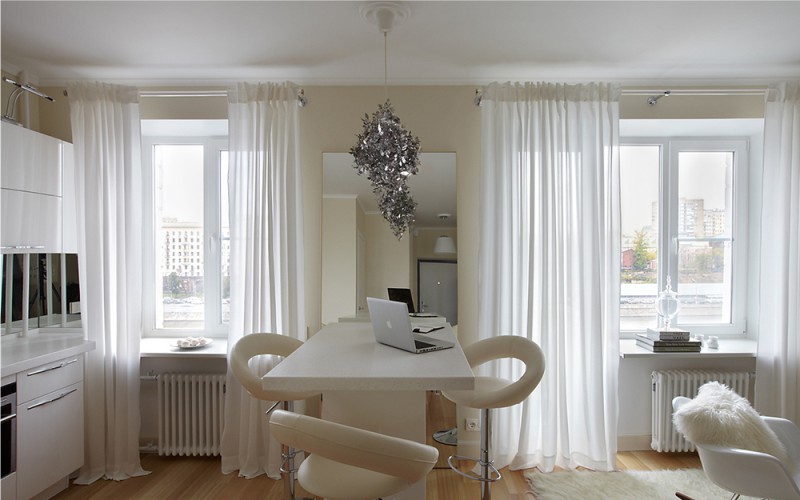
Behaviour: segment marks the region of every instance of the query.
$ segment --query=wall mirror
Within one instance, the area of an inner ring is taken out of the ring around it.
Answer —
[[[27,329],[44,328],[80,328],[80,291],[78,269],[78,259],[76,254],[45,253],[31,253],[29,254],[3,254],[0,284],[0,331],[3,335],[21,332],[27,321]]]
[[[408,180],[412,195],[417,204],[415,223],[400,241],[395,238],[379,211],[376,199],[366,175],[358,176],[350,153],[323,153],[322,276],[322,323],[338,322],[342,317],[366,315],[366,296],[387,297],[388,287],[410,288],[418,301],[418,261],[423,260],[456,260],[456,253],[435,254],[433,250],[438,237],[446,234],[455,240],[457,219],[456,188],[456,155],[452,152],[438,153],[421,153],[419,173]],[[453,288],[446,294],[453,297],[456,292]]]

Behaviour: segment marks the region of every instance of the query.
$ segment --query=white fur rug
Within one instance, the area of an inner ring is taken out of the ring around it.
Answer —
[[[679,492],[697,500],[726,500],[731,498],[731,493],[721,489],[708,480],[701,469],[687,469],[683,470],[663,471],[592,472],[586,471],[543,473],[533,471],[524,473],[537,500],[588,500],[592,499],[637,500],[677,500],[675,493]],[[739,497],[744,500],[749,497]]]

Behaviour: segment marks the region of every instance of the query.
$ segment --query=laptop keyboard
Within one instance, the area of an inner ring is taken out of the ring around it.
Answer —
[[[422,349],[431,347],[435,347],[434,345],[423,341],[417,340],[415,340],[415,347],[418,349]]]

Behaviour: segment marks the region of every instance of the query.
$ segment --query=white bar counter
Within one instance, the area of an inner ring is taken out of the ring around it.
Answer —
[[[370,323],[353,322],[329,324],[313,336],[299,349],[280,363],[263,377],[263,387],[268,390],[325,391],[419,391],[448,389],[453,390],[474,388],[474,375],[449,325],[428,335],[432,337],[456,342],[454,348],[420,354],[413,354],[375,342]]]
[[[454,348],[420,354],[414,354],[376,343],[370,323],[350,322],[328,325],[275,367],[262,378],[264,389],[272,390],[321,391],[323,400],[322,415],[324,419],[424,443],[426,439],[426,390],[462,389],[466,390],[474,388],[474,375],[449,325],[427,335],[456,342]],[[425,500],[425,479],[405,490],[385,500]]]

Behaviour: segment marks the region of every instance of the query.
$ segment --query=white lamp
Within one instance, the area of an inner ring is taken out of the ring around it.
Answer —
[[[456,253],[456,248],[454,240],[450,236],[442,235],[437,238],[433,251],[433,252],[437,254],[451,254]],[[437,216],[444,224],[451,215],[448,213],[441,213]]]
[[[444,235],[437,237],[433,252],[438,254],[449,253],[449,254],[456,253],[456,247],[454,241],[451,237]]]

